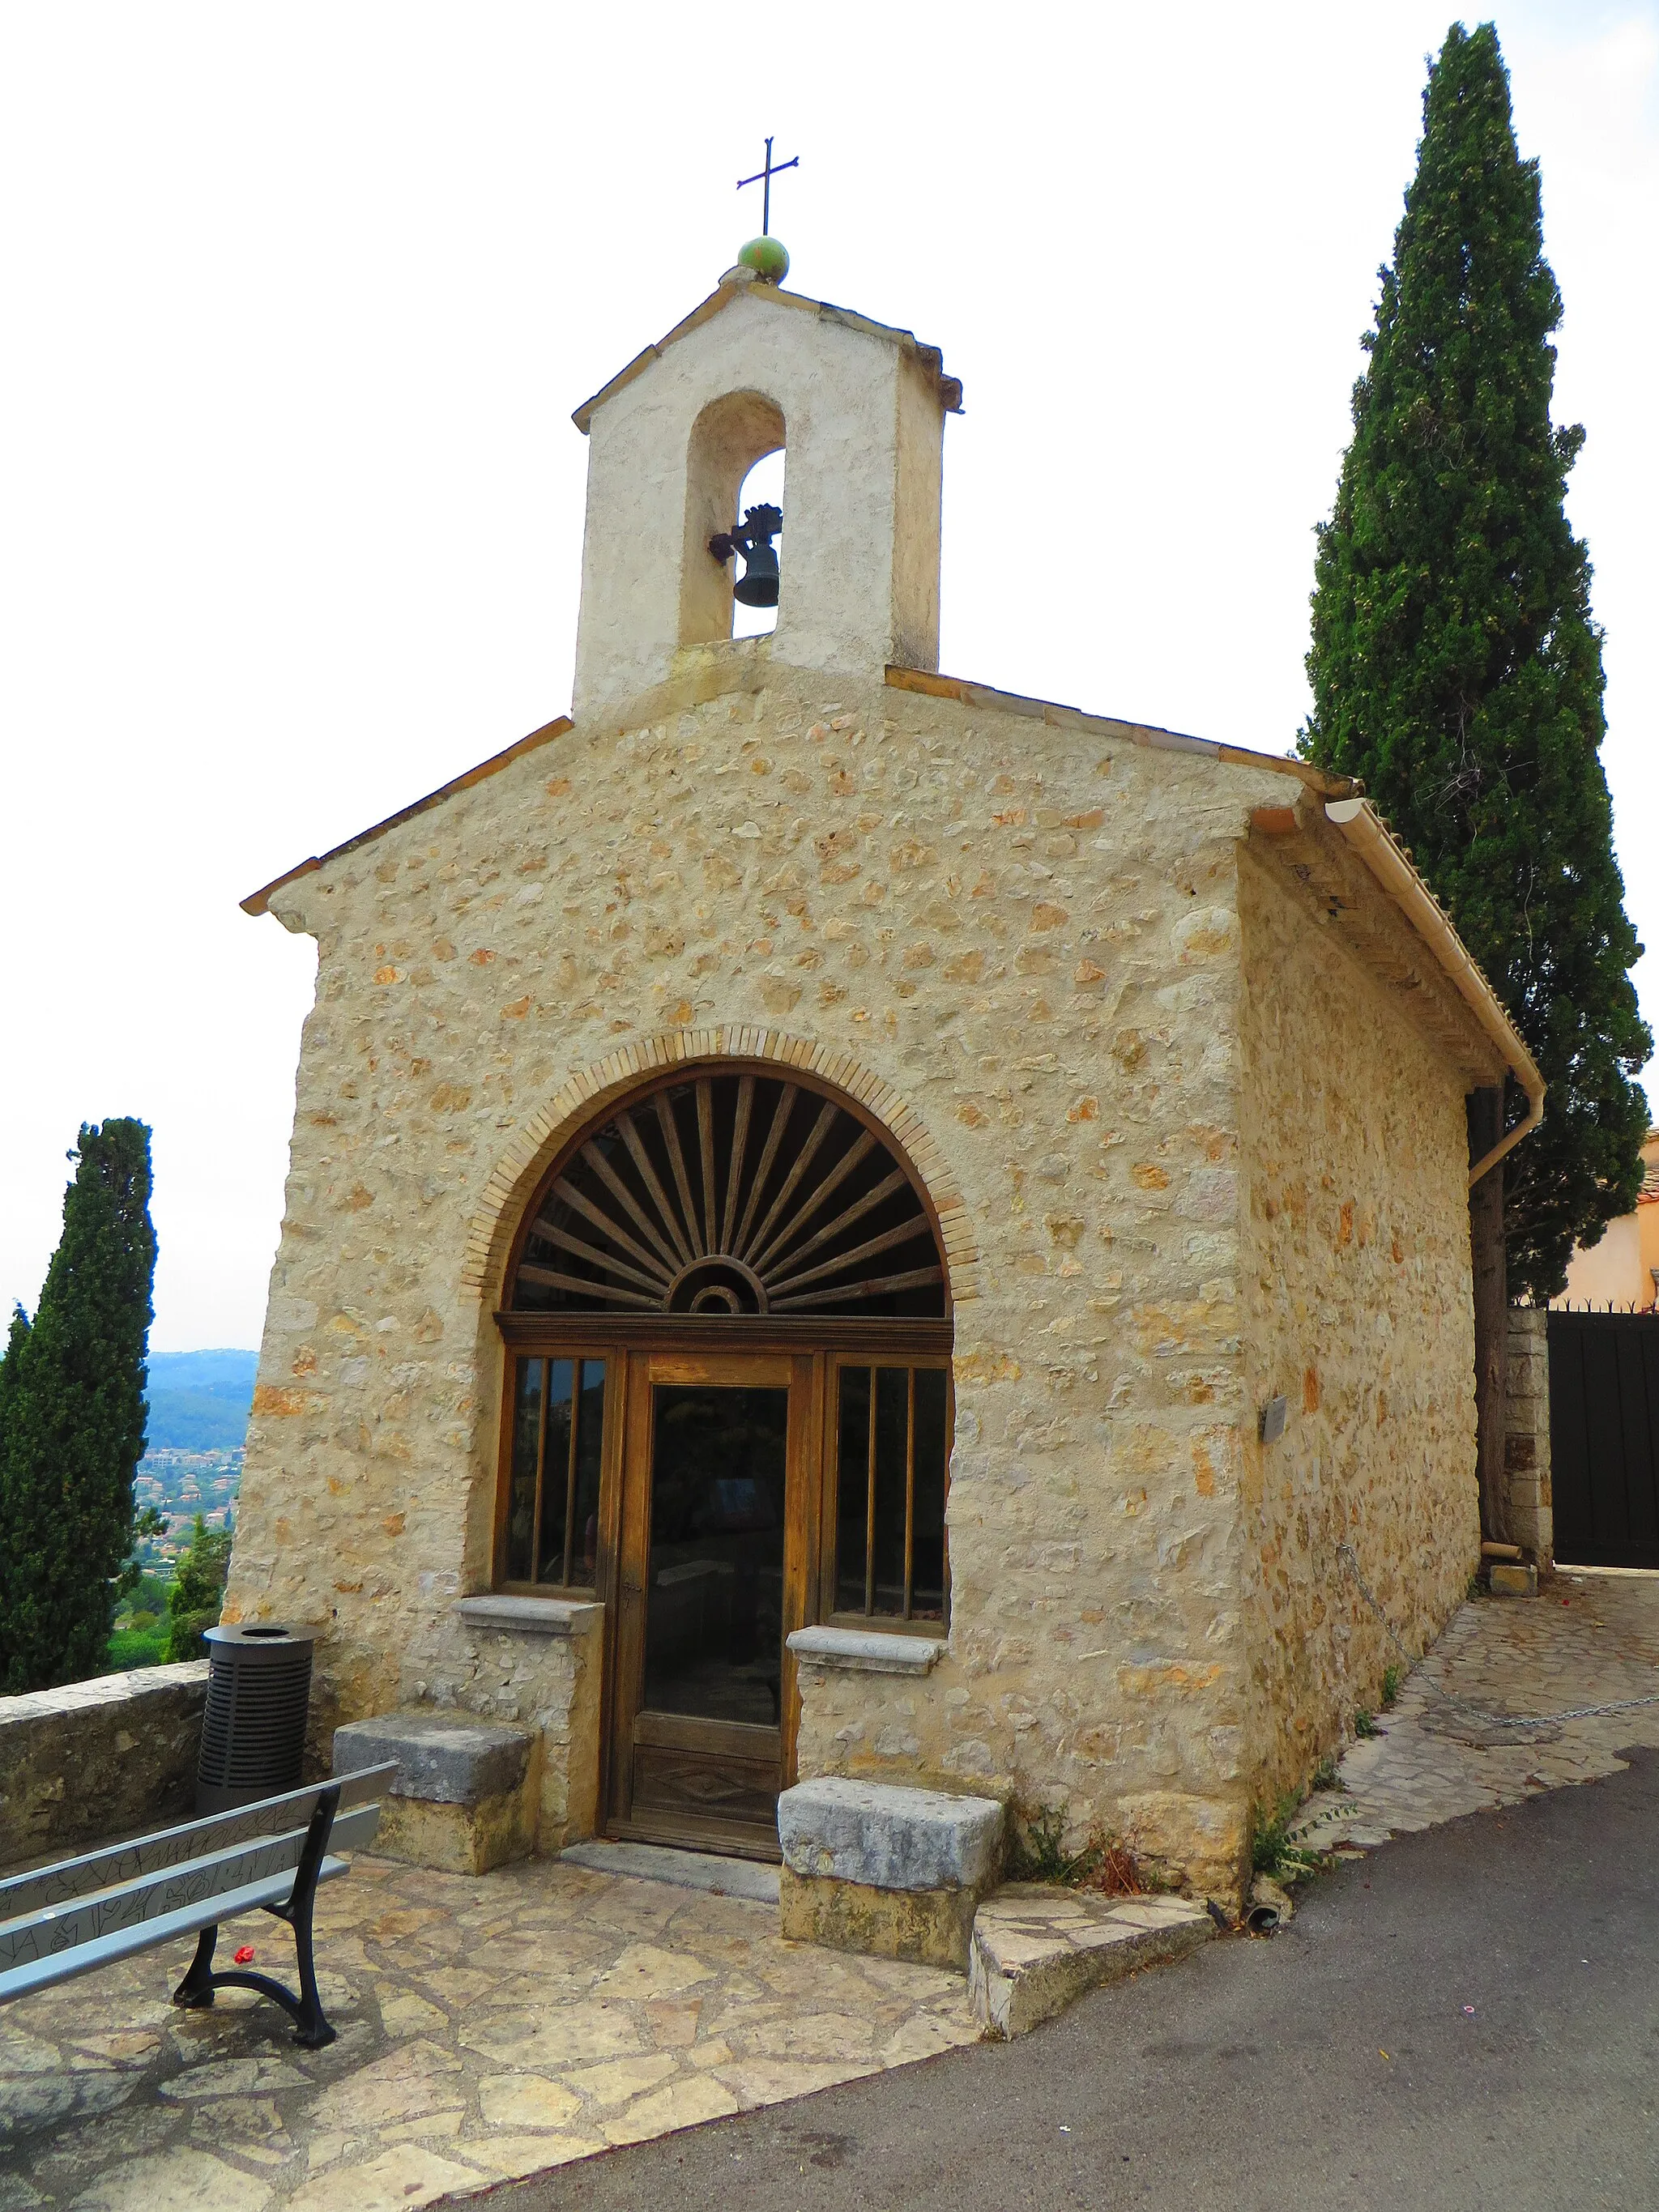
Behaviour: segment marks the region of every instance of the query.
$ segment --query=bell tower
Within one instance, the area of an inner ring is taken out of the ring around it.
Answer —
[[[787,258],[770,239],[771,255],[746,252],[709,298],[574,412],[590,446],[574,706],[578,719],[620,708],[670,678],[699,651],[731,639],[733,583],[745,558],[737,495],[753,463],[781,447],[787,456],[775,659],[796,666],[878,676],[886,664],[937,668],[943,417],[962,410],[961,384],[945,374],[940,353],[902,331],[781,289]]]

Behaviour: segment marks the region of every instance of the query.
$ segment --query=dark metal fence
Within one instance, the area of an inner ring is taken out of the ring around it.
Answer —
[[[1659,1313],[1552,1310],[1547,1319],[1552,1469],[1555,1556],[1563,1564],[1659,1568]]]

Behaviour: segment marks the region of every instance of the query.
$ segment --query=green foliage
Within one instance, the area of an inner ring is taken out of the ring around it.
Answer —
[[[114,1582],[112,1590],[113,1603],[118,1610],[125,1606],[147,1574],[138,1552],[140,1545],[167,1532],[167,1516],[153,1505],[148,1505],[135,1514],[131,1525],[129,1554]]]
[[[168,1636],[166,1628],[153,1625],[148,1629],[139,1629],[136,1625],[113,1631],[108,1643],[106,1668],[100,1671],[120,1672],[167,1663]]]
[[[1380,1698],[1381,1708],[1385,1711],[1392,1709],[1397,1699],[1404,1678],[1405,1668],[1396,1663],[1389,1663],[1383,1670]]]
[[[156,1245],[149,1212],[151,1182],[149,1128],[135,1120],[112,1120],[81,1130],[75,1179],[65,1194],[63,1230],[32,1322],[15,1316],[0,1376],[0,1688],[13,1693],[88,1678],[104,1669],[114,1610],[136,1539],[131,1481],[144,1442],[145,1358]]]
[[[1384,1733],[1377,1726],[1374,1713],[1369,1709],[1361,1708],[1356,1711],[1353,1718],[1354,1733],[1357,1739],[1363,1740],[1376,1738]]]
[[[202,1631],[218,1623],[228,1576],[232,1539],[228,1532],[208,1531],[202,1514],[196,1515],[191,1545],[181,1557],[168,1600],[171,1627],[166,1657],[173,1664],[200,1658],[207,1655]]]
[[[1291,1841],[1291,1832],[1300,1804],[1299,1796],[1293,1792],[1282,1796],[1271,1812],[1256,1807],[1252,1817],[1251,1863],[1253,1873],[1267,1875],[1284,1883],[1304,1878],[1324,1870],[1328,1862],[1325,1854]]]
[[[1313,1777],[1313,1787],[1316,1790],[1332,1790],[1340,1786],[1338,1762],[1335,1753],[1328,1753],[1316,1764]]]
[[[1401,837],[1508,1008],[1549,1086],[1546,1121],[1505,1163],[1505,1217],[1512,1286],[1541,1302],[1561,1288],[1570,1249],[1635,1206],[1647,1104],[1633,1079],[1652,1047],[1627,973],[1639,955],[1612,847],[1611,805],[1598,750],[1605,731],[1601,635],[1589,612],[1590,562],[1565,515],[1565,483],[1584,433],[1550,422],[1559,292],[1543,254],[1538,164],[1518,158],[1507,78],[1494,28],[1453,26],[1429,76],[1418,164],[1382,290],[1332,519],[1319,532],[1309,673],[1316,699],[1301,750],[1321,766],[1357,777]]]
[[[168,1610],[168,1602],[173,1584],[170,1579],[149,1570],[142,1571],[136,1583],[127,1595],[125,1613],[126,1625],[135,1625],[143,1614],[155,1620],[165,1617]]]

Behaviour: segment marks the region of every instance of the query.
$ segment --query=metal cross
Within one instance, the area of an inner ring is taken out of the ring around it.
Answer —
[[[763,170],[746,179],[739,179],[737,188],[741,189],[757,181],[763,182],[763,235],[769,234],[769,200],[770,183],[773,176],[799,166],[799,157],[793,157],[787,161],[774,164],[772,158],[773,137],[769,136],[765,140],[766,152],[765,161]]]

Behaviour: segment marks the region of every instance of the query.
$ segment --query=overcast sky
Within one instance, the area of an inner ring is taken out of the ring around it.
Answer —
[[[742,9],[494,4],[40,5],[0,8],[0,1295],[33,1307],[58,1230],[66,1153],[82,1120],[131,1113],[155,1126],[158,1349],[257,1343],[280,1213],[299,1030],[313,990],[313,950],[237,900],[557,714],[568,702],[586,449],[570,410],[704,295],[759,223],[758,191],[734,194],[769,131],[802,165],[777,187],[773,226],[793,254],[791,287],[915,330],[965,382],[967,414],[947,426],[942,665],[951,672],[1206,736],[1284,751],[1302,720],[1314,522],[1328,513],[1365,329],[1413,164],[1425,58],[1451,20],[1443,3],[939,7],[911,0]],[[1659,232],[1659,4],[1538,0],[1498,9],[1523,151],[1542,157],[1547,248],[1565,294],[1557,413],[1589,426],[1571,511],[1590,544],[1609,675],[1607,768],[1632,913],[1659,949],[1655,357]],[[1648,1018],[1659,1021],[1659,950],[1642,973]]]

